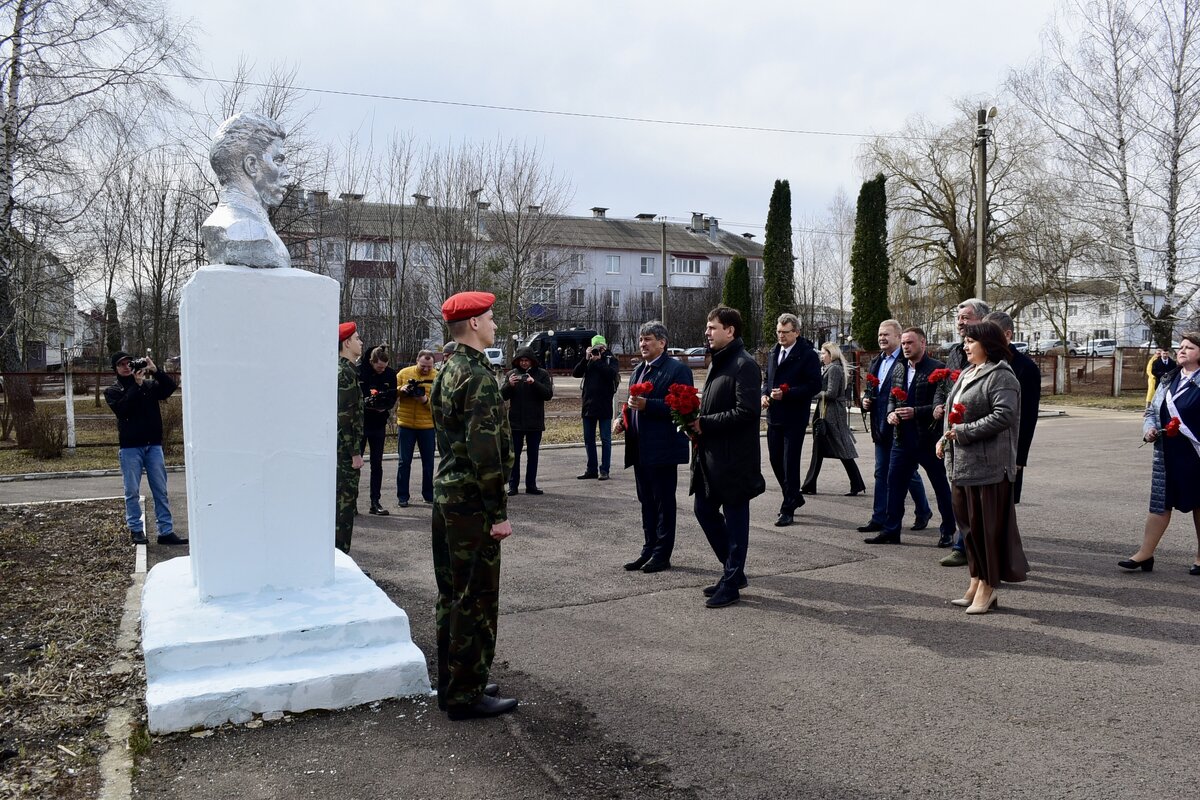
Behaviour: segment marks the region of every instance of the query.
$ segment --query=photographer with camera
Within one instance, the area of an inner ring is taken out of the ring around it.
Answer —
[[[553,384],[550,374],[541,367],[532,349],[528,347],[517,348],[512,364],[513,369],[506,373],[500,387],[501,397],[509,402],[508,414],[512,435],[514,462],[509,478],[508,496],[517,495],[520,481],[520,458],[523,447],[527,448],[526,494],[537,495],[545,494],[537,485],[537,470],[540,444],[545,425],[544,405],[553,397]]]
[[[188,543],[173,532],[173,521],[167,494],[167,476],[162,445],[163,439],[162,421],[159,404],[176,391],[178,385],[167,373],[159,373],[150,356],[134,360],[127,352],[119,351],[112,355],[111,362],[117,381],[105,390],[105,399],[117,418],[119,437],[119,461],[123,477],[127,524],[133,544],[147,544],[140,498],[141,479],[144,472],[153,497],[158,543],[165,545],[183,545]]]
[[[382,466],[387,422],[397,399],[396,371],[389,366],[389,357],[386,346],[373,347],[359,366],[359,384],[363,395],[364,431],[360,454],[369,446],[370,450],[370,514],[386,516],[390,513],[381,506]]]
[[[416,364],[399,371],[396,380],[399,396],[396,406],[397,413],[399,466],[397,476],[397,493],[399,508],[409,507],[409,485],[414,449],[419,449],[422,466],[421,490],[423,501],[430,505],[433,501],[434,447],[435,436],[433,419],[429,404],[431,388],[437,373],[434,367],[434,352],[422,349],[418,354]]]
[[[581,387],[583,431],[583,436],[587,457],[587,468],[577,479],[591,479],[608,480],[611,457],[611,421],[613,417],[613,400],[620,383],[619,366],[616,357],[608,351],[605,337],[596,334],[591,341],[591,346],[573,370],[574,377],[583,379]],[[598,464],[595,441],[598,427],[602,448],[601,457]]]

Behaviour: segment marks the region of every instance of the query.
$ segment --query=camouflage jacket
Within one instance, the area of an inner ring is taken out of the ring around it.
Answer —
[[[360,450],[364,427],[364,415],[361,389],[359,385],[357,372],[349,360],[339,357],[338,371],[337,410],[337,449],[339,460],[349,459]]]
[[[434,381],[430,403],[440,458],[434,484],[435,499],[440,503],[468,503],[480,506],[489,524],[507,520],[507,480],[513,464],[510,428],[498,385],[487,358],[483,353],[460,343],[449,357]]]

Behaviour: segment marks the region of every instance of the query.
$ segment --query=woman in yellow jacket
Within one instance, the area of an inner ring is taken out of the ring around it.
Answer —
[[[434,366],[434,353],[429,350],[420,350],[416,364],[399,371],[397,378],[398,401],[396,406],[397,414],[399,464],[397,478],[397,492],[399,508],[409,507],[409,486],[414,447],[419,449],[422,466],[421,492],[423,501],[428,504],[433,503],[433,485],[435,437],[433,418],[429,405],[430,391],[437,372]]]

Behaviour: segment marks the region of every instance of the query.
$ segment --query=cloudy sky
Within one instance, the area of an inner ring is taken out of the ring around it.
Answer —
[[[355,132],[382,140],[398,129],[433,144],[504,137],[536,142],[575,188],[571,211],[584,215],[593,206],[608,206],[610,216],[629,217],[644,211],[682,219],[695,210],[717,216],[725,227],[761,234],[773,180],[786,177],[792,184],[794,225],[821,214],[839,188],[853,200],[862,178],[857,158],[863,135],[895,131],[914,114],[949,124],[957,97],[989,103],[1008,70],[1035,57],[1040,35],[1057,6],[1052,0],[1009,0],[1005,3],[939,0],[819,2],[747,0],[737,3],[611,0],[602,4],[538,0],[406,2],[402,0],[203,0],[166,0],[177,16],[196,22],[201,65],[214,77],[230,77],[240,56],[248,57],[262,73],[278,62],[296,66],[298,85],[314,89],[557,111],[837,134],[767,132],[548,115],[320,93],[308,95],[317,109],[312,125],[317,136],[334,143]]]

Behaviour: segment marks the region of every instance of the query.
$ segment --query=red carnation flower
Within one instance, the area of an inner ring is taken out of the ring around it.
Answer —
[[[891,395],[897,402],[902,403],[907,401],[908,397],[907,392],[903,389],[899,387],[894,387],[891,391]]]
[[[643,396],[652,392],[654,388],[654,384],[649,381],[644,381],[629,386],[629,393],[631,397],[636,397]]]
[[[670,386],[664,401],[671,413],[672,420],[680,431],[686,433],[691,437],[693,434],[690,428],[691,423],[698,418],[700,403],[697,387],[676,383]]]
[[[1165,427],[1164,432],[1167,437],[1175,437],[1179,435],[1181,431],[1181,419],[1178,417],[1172,417]]]
[[[950,376],[950,370],[945,368],[938,368],[931,372],[928,377],[928,382],[935,383],[945,380]]]
[[[864,377],[868,384],[875,388],[878,388],[880,384],[879,378],[875,374],[867,372]]]
[[[951,370],[949,377],[952,382],[956,382],[961,374],[962,370],[956,370]]]
[[[964,423],[966,408],[962,403],[954,403],[952,410],[948,416],[948,420],[951,425]]]

